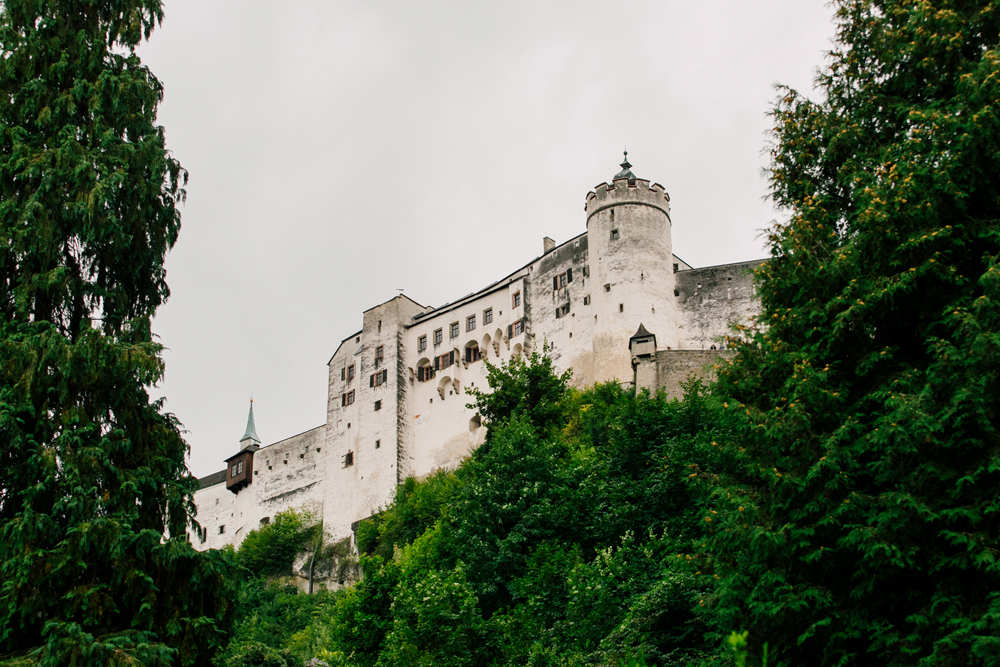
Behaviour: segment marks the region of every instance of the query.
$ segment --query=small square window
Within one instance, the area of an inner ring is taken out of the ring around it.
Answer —
[[[225,527],[224,525],[220,525],[218,531],[219,534],[224,534],[225,532]]]
[[[418,351],[422,351],[426,350],[427,346],[427,336],[423,335],[418,338]]]
[[[460,331],[458,322],[455,322],[450,325],[450,338],[458,338]]]
[[[484,325],[491,324],[493,320],[493,313],[492,309],[486,309],[483,314],[483,321]]]
[[[476,329],[476,315],[472,315],[468,317],[466,323],[467,327],[467,331],[472,331]]]
[[[379,400],[374,402],[374,410],[377,411],[381,410],[382,404],[382,402],[383,401]]]
[[[619,232],[617,229],[613,229],[612,231],[611,229],[611,239],[614,240],[618,240],[619,238]]]
[[[611,290],[611,285],[612,284],[608,283],[604,285],[604,288],[606,292],[610,292]]]
[[[512,297],[512,307],[516,308],[520,306],[521,302],[521,292],[515,292]]]
[[[343,458],[343,467],[351,467],[354,463],[354,455],[352,451],[349,451]]]
[[[584,297],[583,301],[584,305],[589,305],[591,301],[591,299],[589,295],[588,295]]]
[[[375,443],[375,448],[378,449],[380,448],[380,440],[376,440]]]
[[[441,344],[443,339],[443,329],[438,329],[434,331],[434,344],[437,345]]]
[[[624,304],[619,304],[619,312],[624,312]]]

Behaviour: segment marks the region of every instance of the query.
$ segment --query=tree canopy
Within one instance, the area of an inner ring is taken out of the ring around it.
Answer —
[[[814,102],[786,88],[775,111],[770,175],[774,198],[791,216],[768,232],[772,258],[758,271],[762,324],[721,377],[716,391],[726,403],[735,434],[727,441],[740,464],[717,491],[726,509],[714,523],[709,549],[721,580],[717,612],[725,629],[746,628],[753,646],[768,640],[790,664],[977,665],[1000,651],[1000,571],[996,557],[1000,530],[998,406],[1000,359],[1000,3],[981,0],[835,0],[838,32],[828,66],[817,76],[822,99]]]
[[[207,664],[233,615],[226,599],[228,563],[225,554],[197,554],[187,541],[195,483],[185,467],[186,448],[176,419],[149,397],[148,388],[163,376],[161,346],[153,341],[150,319],[168,295],[163,260],[178,234],[186,173],[165,148],[164,131],[155,121],[163,87],[134,52],[163,17],[160,0],[5,0],[0,9],[0,257],[0,652],[40,664],[113,664],[135,658],[144,664]]]

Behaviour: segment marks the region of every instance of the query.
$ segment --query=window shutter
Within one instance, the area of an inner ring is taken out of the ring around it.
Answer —
[[[572,275],[572,268],[567,269],[567,282],[572,282],[573,278]]]
[[[507,337],[510,338],[512,337],[512,332],[513,330],[512,325],[508,325],[507,330]]]
[[[436,371],[440,369],[440,361],[441,361],[440,357],[436,356],[434,362],[434,370]]]
[[[382,382],[383,384],[387,383],[387,370],[383,370],[382,373]]]
[[[556,290],[558,289],[558,276],[554,276],[553,279],[553,289]]]
[[[344,394],[342,394],[342,407],[345,406],[346,406],[346,393]]]
[[[373,387],[374,385],[374,379],[375,377],[373,373],[371,376],[370,374],[370,387]]]
[[[424,368],[426,367],[420,366],[417,373],[418,381],[423,382],[424,380]]]
[[[454,355],[455,357],[454,350],[449,353],[449,365],[451,365],[455,363]]]

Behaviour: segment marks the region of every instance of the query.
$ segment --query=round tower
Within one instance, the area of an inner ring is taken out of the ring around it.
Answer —
[[[594,379],[631,382],[633,378],[629,338],[642,325],[656,336],[658,349],[677,348],[677,315],[671,234],[670,200],[662,185],[637,178],[631,171],[626,152],[622,168],[609,185],[604,182],[587,195],[586,206],[590,270],[595,317],[593,341]]]

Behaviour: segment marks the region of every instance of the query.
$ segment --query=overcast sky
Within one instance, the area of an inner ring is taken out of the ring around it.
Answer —
[[[541,254],[543,235],[561,242],[585,231],[585,193],[615,175],[625,146],[637,175],[663,184],[671,195],[674,252],[696,267],[764,257],[760,230],[782,215],[767,200],[765,133],[777,82],[809,94],[834,30],[826,0],[662,0],[658,2],[480,1],[165,0],[166,21],[139,53],[166,87],[160,115],[169,148],[191,174],[180,239],[166,262],[172,297],[159,312],[153,327],[166,347],[166,379],[157,390],[188,430],[191,470],[199,477],[223,468],[222,459],[237,450],[252,390],[258,432],[266,445],[325,423],[327,362],[341,340],[361,328],[362,311],[395,296],[398,288],[423,305],[438,305],[483,287]]]

